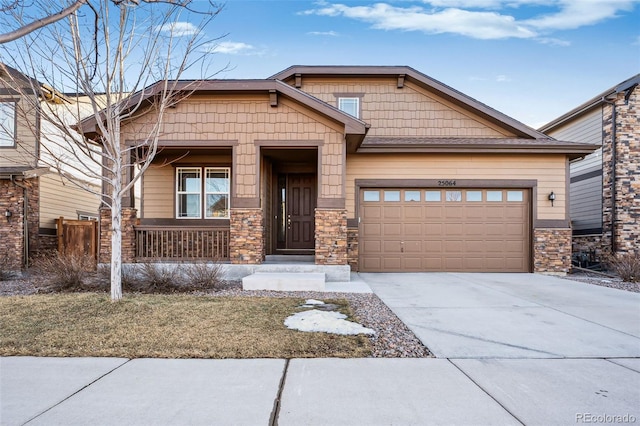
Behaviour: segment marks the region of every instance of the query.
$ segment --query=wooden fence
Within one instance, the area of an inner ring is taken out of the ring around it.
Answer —
[[[71,220],[61,217],[56,219],[58,244],[58,252],[62,254],[71,255],[88,255],[97,258],[98,236],[98,221],[92,220]]]

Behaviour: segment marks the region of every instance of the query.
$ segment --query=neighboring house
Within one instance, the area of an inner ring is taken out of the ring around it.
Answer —
[[[191,94],[166,112],[161,128],[160,151],[153,166],[142,177],[140,211],[136,211],[126,197],[123,221],[123,261],[193,259],[229,260],[233,264],[261,264],[268,255],[313,254],[316,265],[348,265],[358,271],[469,271],[566,273],[570,266],[571,236],[567,198],[569,161],[590,154],[596,147],[585,143],[563,142],[551,138],[411,68],[403,66],[293,66],[265,80],[214,80],[183,83]],[[137,133],[154,125],[154,115],[150,112],[122,125],[122,140],[129,144],[138,141]],[[100,262],[109,262],[109,210],[102,210]],[[87,137],[99,139],[97,121],[87,118],[80,126]],[[151,104],[157,86],[144,91]]]
[[[547,124],[539,130],[555,138],[580,141],[599,145],[599,149],[592,154],[573,160],[570,165],[570,210],[573,232],[573,251],[578,256],[600,260],[602,254],[624,252],[639,253],[640,247],[640,86],[640,73],[600,94]]]
[[[99,198],[77,187],[51,170],[41,159],[48,150],[47,142],[53,139],[46,132],[48,127],[43,123],[40,102],[46,102],[55,104],[72,101],[10,67],[0,64],[0,266],[16,271],[28,263],[29,256],[40,251],[55,249],[57,244],[55,219],[62,216],[68,219],[89,219],[98,217]],[[34,100],[28,100],[24,96],[32,96]],[[33,87],[39,89],[34,93]]]

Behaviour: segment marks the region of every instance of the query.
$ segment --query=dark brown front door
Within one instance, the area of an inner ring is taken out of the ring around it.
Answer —
[[[284,217],[279,221],[279,228],[278,249],[293,250],[313,250],[315,245],[314,236],[316,192],[316,179],[314,174],[286,174],[279,177],[279,192],[281,204],[280,214]]]

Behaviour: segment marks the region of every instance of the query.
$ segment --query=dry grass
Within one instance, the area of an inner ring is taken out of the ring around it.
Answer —
[[[366,336],[342,336],[323,333],[306,333],[287,329],[282,323],[286,317],[299,311],[298,306],[304,302],[300,299],[285,298],[211,297],[183,295],[133,295],[113,304],[106,295],[93,293],[0,297],[0,356],[26,355],[41,356],[84,356],[182,358],[283,358],[306,357],[365,357],[371,355],[371,344]],[[343,300],[330,301],[339,305],[343,313],[350,314],[347,302]]]

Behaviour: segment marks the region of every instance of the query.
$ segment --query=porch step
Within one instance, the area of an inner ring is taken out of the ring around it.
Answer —
[[[266,255],[264,263],[270,264],[275,263],[300,263],[304,262],[309,263],[315,263],[315,255]]]
[[[286,272],[282,273],[268,272],[257,272],[242,279],[243,286],[243,290],[264,290],[287,291],[325,291],[325,273],[302,273]]]

